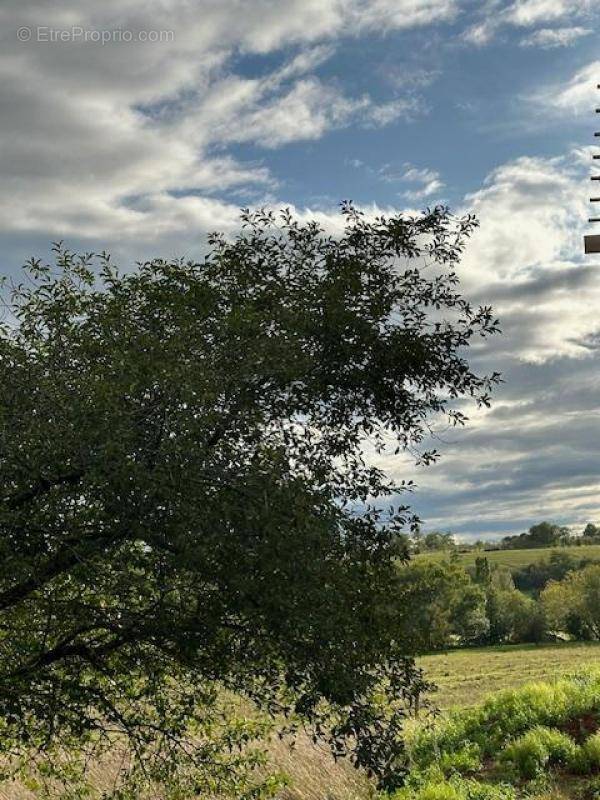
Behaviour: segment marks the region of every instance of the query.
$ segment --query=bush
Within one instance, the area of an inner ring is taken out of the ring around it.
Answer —
[[[595,777],[583,785],[576,796],[582,800],[600,800],[600,777]]]
[[[584,751],[592,769],[600,769],[600,732],[597,732],[589,737],[584,743],[582,748]]]
[[[481,765],[481,751],[479,746],[474,743],[470,743],[451,753],[446,751],[440,755],[439,766],[444,775],[449,775],[453,773],[466,774],[478,770]]]
[[[478,758],[495,757],[514,741],[536,727],[564,726],[570,721],[584,715],[600,711],[600,670],[587,670],[550,683],[534,683],[512,690],[502,691],[489,698],[479,707],[451,714],[441,723],[429,729],[418,731],[410,742],[410,756],[412,769],[424,771],[433,763],[440,765],[453,763],[456,770],[464,773],[472,770],[473,761],[464,769],[457,766],[464,753],[477,753]]]
[[[566,765],[576,757],[579,748],[567,734],[557,730],[542,726],[537,726],[513,742],[501,754],[500,760],[504,763],[514,767],[520,777],[527,779],[533,779],[542,773],[548,766],[561,764]]]
[[[573,731],[573,736],[583,735],[594,729],[600,714],[600,669],[588,669],[552,682],[530,684],[514,690],[500,692],[490,697],[480,706],[451,714],[428,728],[415,730],[409,742],[410,768],[406,785],[392,796],[392,800],[517,800],[512,784],[526,779],[525,798],[554,798],[551,767],[562,767],[572,774],[592,777],[596,771],[600,772],[600,731],[587,736],[580,745],[564,730]],[[600,800],[600,775],[598,781],[578,780],[576,786],[587,787],[579,800]]]
[[[515,800],[516,796],[514,788],[507,784],[488,784],[473,780],[468,780],[455,777],[449,780],[433,779],[428,781],[416,790],[408,787],[396,792],[389,800]]]
[[[582,744],[577,753],[570,763],[569,766],[573,772],[584,775],[600,770],[600,732],[592,735]]]
[[[600,594],[600,564],[592,564],[579,571],[570,573],[561,581],[551,581],[542,593],[541,597],[543,606],[548,619],[555,629],[575,628],[595,639],[600,639],[600,605],[598,601]]]

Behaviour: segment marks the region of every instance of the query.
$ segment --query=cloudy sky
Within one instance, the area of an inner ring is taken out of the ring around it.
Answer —
[[[109,249],[122,263],[155,255],[200,255],[207,230],[234,230],[240,205],[287,204],[336,228],[338,201],[349,198],[369,210],[416,209],[438,202],[476,211],[482,222],[461,267],[465,290],[476,300],[495,303],[505,333],[481,354],[487,369],[500,369],[506,378],[491,412],[474,414],[468,430],[443,436],[441,464],[417,475],[419,490],[412,500],[430,528],[437,527],[469,536],[519,531],[543,517],[579,526],[588,520],[600,521],[600,258],[582,256],[594,130],[600,68],[598,0],[102,0],[3,0],[0,9],[0,256],[2,273],[14,273],[29,255],[48,256],[50,241],[61,238],[74,248]],[[386,465],[401,477],[412,477],[403,461],[390,458]]]

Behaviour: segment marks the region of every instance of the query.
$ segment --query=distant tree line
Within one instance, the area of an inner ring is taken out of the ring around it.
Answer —
[[[475,550],[483,550],[487,551],[511,549],[526,549],[600,544],[600,527],[592,523],[587,523],[581,534],[576,534],[568,527],[544,521],[530,527],[528,531],[520,534],[506,536],[496,541],[486,541],[478,540],[472,543],[458,542],[454,534],[447,532],[434,531],[426,533],[419,531],[414,532],[407,540],[406,544],[411,553],[416,554],[439,551],[454,551],[467,552]]]
[[[451,559],[440,561],[417,559],[399,567],[398,588],[404,606],[411,611],[406,622],[407,635],[421,653],[449,648],[516,643],[530,643],[566,639],[588,640],[600,638],[600,562],[585,558],[577,558],[568,553],[556,551],[548,558],[512,571],[490,563],[484,554],[477,558],[474,565],[466,568]]]

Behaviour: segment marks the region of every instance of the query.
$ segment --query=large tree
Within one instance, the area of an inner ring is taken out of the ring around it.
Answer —
[[[496,376],[477,375],[464,357],[472,339],[497,330],[490,308],[473,308],[458,292],[455,266],[476,220],[454,218],[442,207],[418,216],[370,220],[344,205],[345,232],[332,239],[314,223],[300,224],[289,214],[243,213],[241,233],[233,240],[211,235],[209,254],[199,263],[156,260],[120,272],[106,255],[77,255],[58,244],[53,267],[32,259],[24,283],[5,290],[6,318],[0,332],[0,726],[0,746],[7,755],[79,745],[83,751],[128,742],[131,774],[148,782],[180,779],[183,759],[196,791],[223,791],[238,762],[223,753],[249,734],[219,721],[225,695],[244,695],[277,714],[306,724],[389,786],[398,781],[404,765],[399,734],[403,709],[420,682],[401,623],[409,617],[395,588],[399,530],[411,520],[400,496],[404,489],[373,464],[373,455],[386,448],[409,450],[426,463],[437,456],[425,444],[436,416],[461,425],[466,417],[452,402],[465,396],[486,404]]]
[[[600,639],[600,564],[589,564],[582,569],[569,572],[563,580],[551,580],[541,594],[541,600],[547,614],[550,624],[558,630],[566,630],[580,638],[591,639]]]

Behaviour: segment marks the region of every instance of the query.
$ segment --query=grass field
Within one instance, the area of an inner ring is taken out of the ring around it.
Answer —
[[[477,704],[487,695],[500,689],[516,687],[527,682],[546,679],[593,664],[600,665],[600,643],[590,644],[577,643],[552,645],[521,645],[459,650],[422,657],[419,662],[426,672],[427,677],[438,685],[439,691],[431,698],[439,708],[466,707]],[[306,736],[301,736],[292,750],[286,742],[274,741],[270,748],[270,761],[273,766],[285,772],[291,778],[291,785],[279,796],[281,800],[368,800],[373,797],[372,786],[365,776],[344,762],[335,763],[331,757],[323,748],[315,747]],[[35,800],[34,795],[19,786],[0,784],[0,800]]]
[[[526,549],[518,550],[474,551],[463,553],[458,553],[456,557],[458,563],[464,566],[474,565],[476,558],[483,556],[487,558],[489,563],[510,569],[516,569],[524,567],[531,563],[544,559],[548,559],[551,553],[557,551],[571,555],[577,559],[586,558],[600,560],[600,545],[587,545],[583,546]],[[416,555],[414,559],[427,559],[433,561],[449,560],[452,554],[448,551],[437,551]]]
[[[428,678],[437,684],[438,690],[430,699],[442,710],[454,707],[468,707],[478,704],[485,696],[504,688],[513,688],[528,682],[549,679],[591,665],[600,665],[600,643],[569,643],[552,645],[518,645],[458,650],[426,656],[418,659]],[[272,751],[272,761],[292,777],[292,785],[282,796],[282,800],[366,800],[369,796],[369,783],[344,763],[335,764],[322,750],[313,747],[309,741],[302,739],[297,750],[292,752],[283,744],[277,744]]]
[[[471,706],[478,703],[487,695],[501,689],[515,687],[527,682],[547,679],[592,664],[600,665],[600,643],[569,643],[552,645],[517,645],[458,650],[426,656],[418,660],[428,678],[438,685],[438,692],[431,696],[435,705],[443,709],[459,706]]]
[[[408,740],[411,765],[408,785],[394,793],[391,800],[598,800],[600,766],[600,670],[596,666],[549,681],[531,681],[522,686],[494,693],[472,708],[461,709],[442,717],[435,725],[415,726]]]

